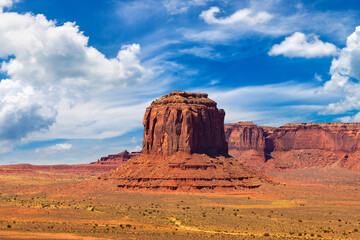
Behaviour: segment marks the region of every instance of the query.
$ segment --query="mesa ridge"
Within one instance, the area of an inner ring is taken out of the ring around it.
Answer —
[[[278,128],[258,126],[252,123],[239,122],[234,124],[226,124],[225,129],[227,140],[229,144],[229,154],[240,160],[246,165],[251,166],[257,170],[266,171],[286,170],[317,166],[322,167],[334,165],[343,168],[354,170],[360,170],[360,123],[295,123],[287,124]]]

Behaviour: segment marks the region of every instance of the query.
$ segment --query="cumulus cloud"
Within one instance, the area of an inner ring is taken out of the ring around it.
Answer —
[[[51,104],[51,100],[47,101],[45,100],[46,96],[42,92],[38,92],[30,85],[17,81],[7,79],[0,82],[0,140],[15,140],[25,136],[30,132],[46,128],[55,121],[56,113]]]
[[[123,46],[116,58],[108,59],[101,53],[94,48],[88,45],[88,40],[74,23],[68,22],[61,26],[56,26],[56,22],[47,20],[44,15],[38,15],[34,16],[30,14],[23,15],[15,13],[4,13],[0,15],[0,45],[2,46],[0,50],[0,57],[5,58],[9,56],[15,56],[11,60],[2,63],[1,70],[14,79],[30,82],[37,85],[49,84],[54,85],[64,84],[70,87],[111,87],[119,85],[130,84],[139,81],[144,69],[140,64],[137,55],[140,51],[139,45],[135,44]]]
[[[152,73],[150,69],[144,66],[139,59],[140,51],[140,45],[135,43],[121,46],[116,57],[108,58],[103,54],[93,47],[88,45],[88,39],[75,23],[67,22],[59,26],[55,21],[48,20],[44,15],[22,14],[11,12],[1,12],[0,17],[0,57],[2,61],[0,67],[1,73],[7,78],[0,80],[0,141],[30,141],[36,139],[54,139],[64,136],[71,138],[103,138],[116,136],[134,128],[141,122],[141,117],[137,120],[138,114],[134,111],[143,106],[143,100],[139,102],[140,97],[130,100],[127,96],[132,92],[140,95],[145,89],[149,90],[151,86],[139,88]],[[7,7],[11,6],[12,2],[0,0],[0,6]]]
[[[323,92],[334,93],[339,97],[328,105],[325,110],[320,113],[325,114],[342,114],[346,115],[337,119],[346,122],[360,121],[360,112],[355,112],[360,110],[360,70],[360,27],[357,27],[355,31],[347,38],[346,46],[340,50],[339,56],[333,59],[332,64],[330,69],[331,79],[324,84]]]
[[[259,12],[255,12],[251,9],[245,8],[246,9],[241,9],[229,16],[224,18],[216,18],[215,14],[220,13],[220,9],[217,7],[212,7],[208,10],[204,11],[200,14],[201,19],[202,17],[206,23],[211,24],[217,24],[228,25],[238,23],[245,23],[251,25],[259,24],[264,23],[270,20],[273,16],[267,12],[263,11]]]
[[[306,35],[300,32],[295,32],[292,36],[286,37],[284,41],[279,44],[274,45],[271,49],[268,54],[271,56],[283,55],[283,56],[292,58],[295,57],[313,58],[320,57],[333,56],[337,54],[337,47],[333,44],[321,41],[318,36],[314,35]]]
[[[12,6],[14,2],[19,2],[16,0],[0,0],[0,13],[2,13],[5,7],[6,8],[12,7]]]
[[[360,64],[360,27],[357,27],[354,33],[351,34],[347,39],[346,45],[340,52],[339,56],[333,59],[332,64],[330,69],[331,79],[324,84],[324,91],[331,92],[336,92],[342,98],[340,101],[329,104],[324,114],[341,114],[355,110],[360,110],[360,70],[359,72]],[[359,118],[359,114],[343,118],[343,120],[354,121]]]

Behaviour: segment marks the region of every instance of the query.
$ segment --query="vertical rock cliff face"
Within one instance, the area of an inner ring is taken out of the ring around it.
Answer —
[[[229,150],[249,150],[251,149],[259,151],[265,151],[265,144],[266,132],[263,128],[258,126],[251,122],[240,122],[233,124],[226,124],[225,127],[226,138],[228,143]]]
[[[320,124],[312,123],[302,123],[300,124],[287,124],[275,130],[271,137],[274,144],[274,151],[284,151],[306,149],[318,149],[330,151],[338,151],[351,152],[359,150],[360,138],[360,124],[356,123],[324,123]]]
[[[223,109],[218,110],[216,102],[209,99],[207,94],[200,93],[172,92],[170,94],[156,100],[146,110],[143,122],[144,126],[144,131],[143,152],[149,154],[155,154],[170,155],[179,151],[189,153],[202,153],[213,156],[222,155],[226,155],[228,150],[224,131],[224,119],[225,113]]]
[[[251,166],[256,169],[264,171],[272,171],[278,169],[294,169],[317,166],[322,167],[334,164],[349,169],[360,170],[360,160],[356,156],[360,155],[360,123],[310,123],[288,124],[278,128],[256,126],[255,124],[241,123],[229,124],[225,125],[226,136],[229,146],[229,154],[240,160],[246,165]]]
[[[130,160],[103,178],[109,178],[117,181],[119,189],[138,190],[169,190],[192,191],[232,191],[247,188],[256,188],[268,182],[264,176],[253,170],[246,167],[236,159],[228,156],[228,151],[224,129],[224,119],[225,111],[217,109],[216,103],[208,98],[206,94],[200,93],[173,92],[156,100],[146,110],[144,118],[144,133],[143,150],[141,155]]]

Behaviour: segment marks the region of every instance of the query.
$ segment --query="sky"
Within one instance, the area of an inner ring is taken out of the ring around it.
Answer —
[[[355,0],[240,0],[236,1],[222,0],[76,0],[0,0],[0,165],[21,163],[42,164],[68,164],[89,163],[107,155],[124,151],[140,151],[142,144],[142,120],[145,110],[153,100],[175,90],[207,93],[226,112],[225,123],[251,121],[259,125],[276,126],[299,122],[355,122],[360,120],[360,2]]]

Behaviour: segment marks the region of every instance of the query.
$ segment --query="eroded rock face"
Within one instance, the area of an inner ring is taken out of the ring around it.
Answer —
[[[266,132],[263,128],[258,126],[251,122],[241,122],[237,123],[231,124],[226,124],[225,127],[226,138],[228,143],[229,150],[249,150],[251,149],[259,151],[264,151],[265,147]]]
[[[200,93],[190,93],[177,91],[173,92],[154,101],[146,110],[143,122],[144,126],[144,130],[143,153],[154,154],[170,155],[180,151],[192,154],[195,153],[202,153],[213,156],[223,155],[227,155],[227,144],[225,139],[224,126],[224,120],[225,112],[221,109],[217,109],[217,103],[208,98],[208,94]]]
[[[226,136],[229,144],[229,154],[240,160],[246,165],[250,166],[258,170],[267,171],[272,171],[278,169],[296,169],[308,167],[323,167],[335,164],[337,166],[354,170],[360,170],[360,161],[358,157],[360,150],[360,123],[310,123],[288,124],[278,128],[264,127],[242,122],[234,124],[229,124],[225,125]]]
[[[206,94],[199,93],[171,92],[170,94],[154,101],[146,111],[144,118],[144,138],[142,154],[130,160],[102,178],[115,180],[120,190],[149,190],[206,191],[231,191],[255,188],[270,182],[261,174],[246,167],[235,158],[228,156],[227,145],[224,130],[224,111],[217,109],[216,103],[208,98]]]
[[[119,190],[156,190],[165,191],[169,190],[186,191],[184,192],[193,191],[211,192],[218,191],[232,191],[257,188],[263,185],[267,180],[263,175],[253,170],[246,167],[234,158],[222,156],[210,157],[204,154],[191,154],[183,152],[179,152],[169,155],[143,154],[130,160],[110,173],[106,178],[115,179],[117,182]]]
[[[284,151],[306,149],[318,149],[330,151],[336,151],[353,152],[360,149],[360,123],[322,123],[318,124],[314,123],[300,123],[298,124],[287,124],[275,130],[271,137],[274,144],[274,151]]]

